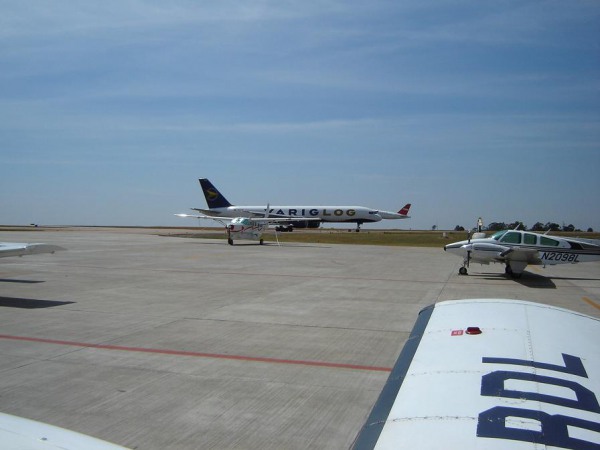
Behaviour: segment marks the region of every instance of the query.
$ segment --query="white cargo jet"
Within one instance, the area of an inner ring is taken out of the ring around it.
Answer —
[[[268,228],[269,224],[284,223],[289,222],[290,218],[274,217],[270,217],[265,211],[269,211],[269,206],[263,209],[263,217],[245,217],[221,218],[205,215],[175,214],[180,217],[189,217],[194,218],[215,220],[225,226],[229,245],[233,245],[234,240],[250,240],[257,241],[262,245],[264,242],[262,235]],[[315,218],[305,220],[316,221],[320,220]]]
[[[293,227],[300,228],[318,228],[321,222],[357,223],[356,231],[360,231],[360,227],[363,223],[378,222],[384,219],[407,219],[411,204],[407,204],[397,212],[382,211],[359,206],[272,206],[268,212],[271,217],[288,218],[284,223],[290,226],[286,229],[281,231],[292,231]],[[248,206],[232,205],[214,186],[207,178],[199,179],[209,209],[191,208],[205,215],[216,217],[237,217],[241,215],[264,216],[265,210],[264,206]]]
[[[354,450],[379,449],[415,450],[466,449],[505,450],[600,449],[600,353],[597,346],[600,341],[600,320],[578,313],[546,305],[516,300],[490,299],[441,302],[422,310],[412,331],[379,397],[353,445]]]
[[[62,251],[67,249],[59,246],[41,243],[14,243],[0,242],[0,257],[22,256],[26,255],[48,253],[53,253],[57,251]]]
[[[446,245],[444,250],[464,258],[463,266],[459,270],[460,275],[466,275],[470,262],[475,262],[483,264],[496,263],[502,263],[506,266],[505,271],[508,276],[517,277],[521,276],[527,265],[542,265],[573,264],[600,260],[600,244],[587,240],[566,238],[516,230],[505,230],[496,233],[490,237],[480,237],[480,233],[475,234],[474,238]]]

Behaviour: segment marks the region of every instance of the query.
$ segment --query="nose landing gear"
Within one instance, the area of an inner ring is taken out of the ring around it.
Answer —
[[[468,249],[466,257],[464,260],[463,265],[459,270],[459,274],[462,275],[468,275],[468,271],[467,268],[469,267],[470,263],[471,255],[471,251],[469,250]]]

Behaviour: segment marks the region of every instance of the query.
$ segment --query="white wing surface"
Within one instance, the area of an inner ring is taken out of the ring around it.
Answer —
[[[82,434],[47,424],[11,415],[0,413],[0,447],[4,450],[105,450],[126,450],[125,448],[117,445]]]
[[[175,216],[186,218],[208,219],[216,221],[220,223],[225,226],[229,223],[235,219],[233,218],[229,218],[215,217],[202,214],[195,215],[191,214],[175,214]]]
[[[12,243],[0,242],[0,257],[21,256],[26,255],[48,253],[53,253],[57,251],[62,251],[67,249],[59,246],[41,243]]]
[[[247,218],[252,222],[257,223],[267,224],[276,223],[287,223],[296,219],[289,216],[283,217],[251,217]],[[216,217],[204,215],[182,214],[174,214],[179,217],[189,218],[208,219],[217,221],[225,225],[227,223],[231,223],[232,221],[242,219],[242,217],[230,218]],[[319,221],[322,219],[316,218],[303,218],[299,221]]]
[[[423,310],[377,402],[354,444],[354,449],[456,449],[460,448],[489,450],[524,449],[600,449],[600,407],[597,399],[600,394],[600,320],[563,309],[524,301],[487,299],[442,302]]]

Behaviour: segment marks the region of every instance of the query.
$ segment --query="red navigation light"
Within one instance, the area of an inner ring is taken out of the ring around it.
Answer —
[[[471,335],[477,335],[482,334],[482,330],[478,327],[468,327],[466,331],[466,334]]]

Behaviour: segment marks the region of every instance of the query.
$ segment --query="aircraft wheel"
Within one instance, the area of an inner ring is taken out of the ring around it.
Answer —
[[[461,267],[459,270],[459,274],[462,275],[467,275],[468,273],[467,268],[465,267]]]
[[[233,240],[232,239],[228,239],[228,243],[229,245],[233,245]]]
[[[264,241],[263,239],[260,239],[259,244],[262,245],[263,245]]]
[[[506,265],[505,270],[505,274],[510,277],[514,277],[514,275],[511,267],[509,266],[511,265]]]

